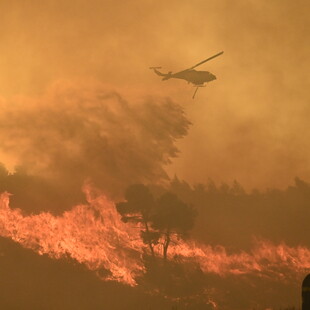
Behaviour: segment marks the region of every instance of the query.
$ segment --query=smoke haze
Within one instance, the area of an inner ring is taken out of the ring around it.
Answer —
[[[142,308],[140,301],[155,299],[167,309],[177,300],[187,309],[260,309],[285,307],[299,303],[299,283],[310,268],[309,239],[305,232],[309,219],[310,180],[309,87],[309,1],[225,0],[160,1],[148,0],[114,1],[109,0],[23,1],[0,2],[1,19],[0,42],[0,164],[0,235],[14,240],[40,254],[45,253],[54,258],[69,257],[97,272],[101,278],[136,285],[137,296],[130,300],[131,289],[106,286],[93,282],[97,305],[102,305],[101,291],[107,289],[115,299],[129,298],[131,309]],[[172,240],[167,265],[148,261],[137,227],[122,223],[113,203],[120,201],[127,186],[136,183],[149,184],[155,196],[169,189],[199,212],[190,240]],[[224,54],[198,68],[216,74],[217,80],[198,91],[195,101],[191,99],[194,89],[183,81],[175,80],[163,81],[150,70],[149,66],[162,66],[162,72],[183,70],[223,50]],[[12,270],[18,270],[9,259],[26,250],[10,245],[3,258],[1,247],[7,243],[0,238],[0,261]],[[13,271],[5,277],[23,284]],[[144,292],[156,293],[161,297],[148,299]],[[15,290],[8,285],[10,299],[14,300]],[[127,303],[119,302],[116,309],[125,309]],[[54,263],[46,258],[44,270]],[[40,260],[36,257],[31,257],[29,265]],[[87,282],[89,272],[79,276]],[[54,281],[62,283],[66,273]],[[189,300],[200,305],[190,308]],[[80,302],[76,302],[67,308],[75,308]],[[89,309],[86,302],[80,309]],[[142,286],[143,298],[138,293]]]
[[[183,137],[187,132],[190,122],[185,118],[182,108],[168,99],[154,98],[147,98],[141,102],[128,102],[118,93],[107,89],[100,83],[83,82],[75,83],[58,82],[54,85],[43,95],[34,99],[21,98],[3,103],[0,119],[1,125],[0,135],[2,152],[11,156],[15,161],[20,170],[29,175],[38,177],[50,181],[52,188],[56,187],[70,195],[80,192],[84,182],[88,180],[101,188],[112,197],[120,196],[128,185],[139,182],[149,183],[161,182],[168,178],[164,168],[178,152],[175,144],[175,140]],[[38,189],[37,184],[32,184],[37,190],[30,189],[35,195]]]
[[[0,94],[7,95],[21,93],[39,93],[57,79],[90,76],[111,84],[149,94],[161,94],[173,97],[177,102],[185,104],[190,120],[195,124],[188,137],[179,143],[182,155],[171,167],[169,174],[177,173],[180,177],[193,183],[206,181],[210,178],[219,182],[223,181],[230,182],[235,179],[249,188],[284,187],[292,183],[295,176],[310,180],[308,119],[309,115],[308,73],[309,61],[309,21],[308,17],[309,3],[305,1],[200,1],[127,1],[120,4],[113,1],[38,1],[34,0],[29,3],[20,1],[0,3],[0,10],[5,13],[1,22],[1,55]],[[193,89],[182,81],[162,81],[149,70],[149,66],[162,66],[164,72],[184,69],[223,49],[225,54],[199,68],[215,73],[218,79],[199,92],[195,101],[191,100]]]

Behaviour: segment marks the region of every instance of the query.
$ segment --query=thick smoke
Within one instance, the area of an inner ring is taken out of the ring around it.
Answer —
[[[138,102],[129,102],[119,92],[109,90],[99,82],[59,82],[49,88],[47,92],[35,99],[20,98],[2,102],[2,112],[0,116],[1,130],[0,129],[1,152],[14,158],[18,167],[17,174],[29,180],[35,178],[37,186],[30,188],[34,195],[42,188],[42,184],[49,183],[45,187],[45,192],[63,192],[67,196],[75,196],[79,191],[85,180],[89,180],[102,189],[112,197],[116,197],[130,184],[140,182],[160,182],[168,178],[163,166],[169,164],[170,159],[177,156],[178,151],[175,145],[176,140],[186,135],[190,123],[185,117],[182,108],[168,99],[156,98],[147,98]],[[15,182],[11,178],[11,184]]]

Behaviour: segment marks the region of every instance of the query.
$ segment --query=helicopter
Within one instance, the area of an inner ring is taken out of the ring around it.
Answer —
[[[160,67],[150,67],[156,74],[163,77],[162,80],[164,81],[173,78],[186,80],[188,83],[192,83],[196,88],[192,98],[194,99],[199,87],[206,87],[205,83],[211,82],[212,81],[216,79],[216,76],[211,73],[207,71],[197,71],[193,69],[197,67],[208,61],[209,61],[223,54],[224,52],[222,51],[206,59],[187,69],[180,71],[176,73],[172,73],[172,70],[165,74],[157,70],[162,68]]]

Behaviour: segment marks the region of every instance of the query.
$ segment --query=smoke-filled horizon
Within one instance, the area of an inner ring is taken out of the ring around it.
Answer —
[[[187,137],[179,141],[177,145],[181,152],[168,169],[169,176],[175,174],[192,183],[205,183],[210,178],[217,182],[232,182],[235,178],[249,189],[274,187],[283,188],[292,183],[296,176],[309,181],[310,175],[308,120],[309,116],[308,72],[309,62],[309,34],[308,3],[301,1],[294,2],[288,1],[191,1],[127,1],[120,4],[113,1],[43,1],[32,0],[31,4],[24,2],[1,2],[0,8],[3,13],[1,32],[1,51],[0,96],[7,98],[15,94],[31,96],[44,93],[49,86],[59,79],[91,78],[120,89],[126,99],[133,92],[141,95],[169,97],[183,106],[193,125]],[[185,69],[224,49],[223,55],[203,65],[199,69],[211,71],[218,79],[199,91],[195,100],[190,99],[194,89],[183,81],[171,80],[163,82],[147,68],[151,66],[162,66],[164,72]],[[10,157],[0,152],[0,161],[11,161]]]

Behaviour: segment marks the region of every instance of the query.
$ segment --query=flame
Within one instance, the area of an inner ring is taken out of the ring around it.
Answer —
[[[123,223],[114,206],[104,195],[94,196],[89,187],[85,187],[85,191],[89,205],[80,205],[58,217],[46,212],[36,215],[24,216],[20,209],[10,209],[9,204],[9,194],[5,193],[0,196],[0,236],[9,237],[26,247],[34,250],[40,254],[47,254],[54,258],[58,258],[68,255],[79,262],[85,264],[92,270],[99,270],[103,268],[111,272],[105,279],[115,280],[132,285],[136,283],[134,279],[143,269],[142,261],[141,257],[142,253],[143,245],[139,238],[139,234],[137,230]]]
[[[236,254],[228,254],[226,250],[223,246],[218,246],[214,247],[207,245],[201,245],[197,246],[194,241],[186,242],[179,242],[170,249],[170,257],[177,256],[193,259],[198,262],[202,270],[206,273],[215,273],[221,276],[230,274],[237,275],[253,273],[262,276],[284,279],[283,269],[288,270],[297,275],[303,274],[310,269],[310,249],[300,246],[294,247],[290,247],[284,243],[276,245],[269,241],[261,240],[256,240],[255,246],[249,253],[242,251]]]
[[[109,201],[105,196],[94,191],[90,186],[86,186],[84,190],[89,204],[75,206],[72,210],[64,212],[62,216],[55,216],[47,212],[34,215],[25,216],[20,209],[10,209],[9,204],[9,193],[3,193],[0,197],[0,235],[10,238],[26,247],[32,249],[40,254],[46,254],[54,258],[59,258],[67,255],[84,264],[91,270],[108,270],[110,274],[104,279],[126,283],[132,286],[136,285],[136,278],[143,273],[144,269],[142,255],[148,250],[140,238],[140,228],[122,222],[113,202]],[[276,245],[267,241],[257,241],[255,247],[248,253],[243,251],[233,254],[228,254],[225,248],[221,246],[198,245],[193,241],[174,240],[169,249],[169,259],[178,258],[197,262],[204,273],[213,273],[223,276],[228,275],[255,274],[261,277],[277,277],[281,280],[285,278],[283,270],[289,270],[297,276],[310,270],[310,249],[303,247],[290,247],[284,243]],[[157,252],[161,250],[158,245]]]

